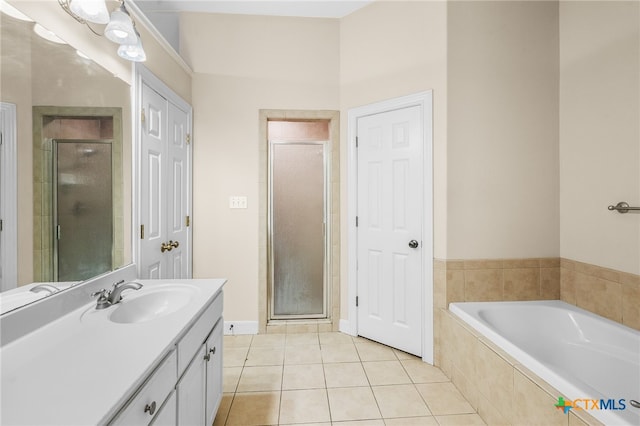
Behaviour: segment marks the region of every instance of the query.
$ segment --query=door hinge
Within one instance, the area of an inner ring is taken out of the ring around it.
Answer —
[[[0,232],[4,231],[3,230],[3,220],[0,219]]]
[[[3,134],[4,133],[0,132],[0,145],[3,145]]]
[[[56,225],[56,239],[59,240],[61,239],[61,227],[60,225]]]
[[[140,239],[144,239],[145,235],[144,229],[144,225],[142,224],[140,227]]]
[[[359,223],[358,216],[356,216],[355,220],[355,224],[357,228]]]
[[[145,123],[144,122],[146,121],[146,117],[144,108],[142,108],[141,111],[141,122]]]
[[[357,295],[356,297],[356,307],[360,306],[359,305],[359,299]]]
[[[191,140],[191,137],[189,133],[186,133],[185,138],[187,144],[190,144]]]
[[[190,216],[187,215],[185,219],[185,223],[186,227],[189,227],[190,225]]]
[[[356,148],[358,148],[359,142],[359,140],[357,136],[356,135],[355,142]]]

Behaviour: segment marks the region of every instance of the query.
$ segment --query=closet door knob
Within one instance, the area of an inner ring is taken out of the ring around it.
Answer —
[[[147,412],[151,415],[153,415],[155,413],[156,407],[156,403],[157,402],[153,401],[150,406],[148,403],[145,407],[144,411],[145,413]]]
[[[419,245],[419,243],[415,240],[411,240],[408,244],[408,245],[410,248],[414,248],[414,249],[418,247]]]

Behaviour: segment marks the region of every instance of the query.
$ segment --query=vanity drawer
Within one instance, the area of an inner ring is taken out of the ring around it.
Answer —
[[[164,401],[174,388],[177,378],[176,370],[177,358],[177,354],[174,349],[160,365],[132,399],[111,424],[116,425],[137,426],[149,424],[154,417],[158,412]]]
[[[177,345],[178,359],[178,376],[180,377],[190,362],[196,352],[206,339],[208,335],[215,325],[218,320],[222,315],[223,305],[223,294],[221,291],[206,309],[202,315],[198,318],[190,329],[186,333]]]

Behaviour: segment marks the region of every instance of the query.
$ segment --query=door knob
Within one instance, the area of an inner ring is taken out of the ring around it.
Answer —
[[[163,253],[166,251],[171,251],[173,248],[174,247],[171,241],[169,242],[171,243],[161,243],[161,252]]]
[[[408,244],[409,247],[414,249],[418,247],[419,245],[418,241],[414,240],[411,240]]]
[[[177,248],[179,246],[179,242],[177,241],[173,242],[175,241],[170,240],[169,243],[170,246],[174,248]]]

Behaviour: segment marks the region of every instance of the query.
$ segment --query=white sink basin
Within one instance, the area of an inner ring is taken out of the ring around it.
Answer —
[[[179,310],[190,302],[194,294],[193,290],[188,287],[171,286],[167,287],[148,290],[145,294],[136,295],[132,292],[128,292],[120,303],[108,310],[114,309],[109,316],[110,321],[118,323],[137,323],[149,321],[170,314]]]

